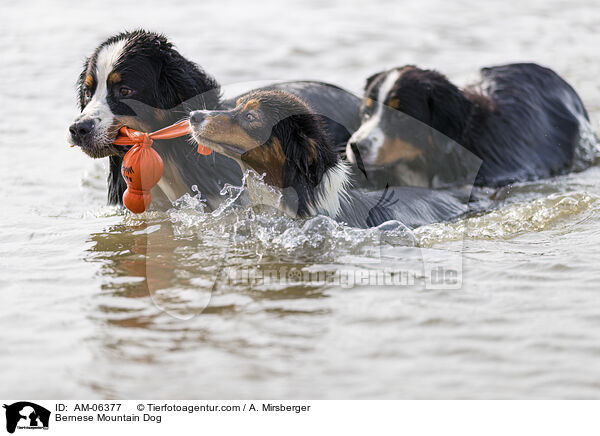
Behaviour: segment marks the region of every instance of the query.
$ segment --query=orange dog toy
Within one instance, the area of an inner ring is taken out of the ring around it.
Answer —
[[[132,145],[132,148],[124,156],[121,172],[128,186],[123,197],[124,205],[131,211],[135,213],[144,212],[151,203],[151,196],[150,191],[161,179],[164,167],[162,159],[152,147],[153,139],[170,139],[190,134],[189,120],[185,120],[151,133],[146,133],[123,127],[119,130],[119,135],[114,142],[115,145]],[[198,144],[198,154],[208,155],[212,153],[211,149]]]

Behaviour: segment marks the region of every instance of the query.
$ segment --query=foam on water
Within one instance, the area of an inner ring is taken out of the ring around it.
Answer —
[[[592,208],[597,209],[597,196],[584,192],[575,192],[566,194],[556,193],[530,201],[507,205],[478,216],[467,218],[451,223],[439,223],[417,229],[415,233],[421,246],[430,246],[443,242],[465,239],[508,239],[527,232],[536,232],[545,230],[562,223],[569,225],[569,221],[579,214]]]
[[[126,212],[125,222],[130,223],[170,221],[173,225],[173,233],[178,236],[193,235],[210,244],[234,250],[249,250],[261,256],[266,253],[275,258],[279,256],[292,256],[297,259],[310,259],[314,261],[330,261],[349,254],[359,255],[375,247],[384,245],[432,247],[437,244],[465,239],[509,239],[527,232],[539,232],[564,223],[573,223],[573,218],[584,211],[598,211],[598,196],[588,192],[554,192],[541,197],[532,195],[536,188],[548,190],[548,183],[535,182],[501,189],[496,193],[488,190],[487,195],[502,195],[503,199],[497,208],[449,223],[438,223],[421,227],[411,231],[395,220],[370,229],[359,229],[351,227],[325,216],[320,216],[304,219],[295,219],[268,205],[257,205],[249,198],[247,182],[250,172],[244,175],[241,186],[226,185],[222,191],[223,201],[218,209],[212,212],[207,210],[205,201],[194,186],[195,195],[186,194],[174,203],[172,208],[165,212],[149,211],[137,216]],[[119,213],[117,208],[111,207],[87,212],[95,216],[109,216]]]
[[[244,177],[242,186],[236,187],[229,185],[222,190],[224,201],[218,209],[208,213],[200,193],[193,195],[186,194],[176,202],[173,208],[165,212],[177,235],[195,234],[206,243],[210,240],[214,243],[235,250],[250,250],[260,255],[267,254],[271,257],[284,256],[315,261],[330,261],[347,254],[364,254],[366,250],[382,244],[404,246],[413,246],[417,243],[414,234],[399,222],[390,221],[372,229],[359,229],[351,227],[325,216],[320,216],[304,219],[295,219],[268,205],[246,205],[253,202],[248,199],[247,172]],[[206,235],[220,235],[216,239]]]

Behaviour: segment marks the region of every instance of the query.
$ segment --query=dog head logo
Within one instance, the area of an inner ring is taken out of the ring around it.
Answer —
[[[9,433],[14,433],[17,428],[22,429],[48,429],[49,421],[51,412],[45,408],[33,403],[24,401],[2,406],[6,409],[6,428]]]

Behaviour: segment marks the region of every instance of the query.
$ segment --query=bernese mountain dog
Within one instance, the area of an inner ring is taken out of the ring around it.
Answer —
[[[300,218],[318,215],[325,215],[354,227],[371,227],[395,220],[411,228],[425,224],[453,219],[467,213],[469,192],[427,189],[419,187],[389,187],[381,191],[360,189],[354,186],[347,164],[327,135],[322,122],[302,99],[295,95],[281,90],[258,90],[250,93],[238,99],[234,108],[221,110],[197,110],[189,114],[193,140],[237,162],[243,172],[248,172],[248,187],[250,196],[255,202],[276,207],[289,215]]]
[[[92,157],[109,159],[108,198],[110,204],[120,204],[126,186],[120,171],[122,159],[129,147],[113,145],[113,142],[122,126],[148,132],[159,129],[182,119],[193,109],[215,109],[231,107],[236,100],[222,100],[218,83],[198,66],[183,57],[163,35],[140,30],[118,34],[104,41],[85,62],[78,84],[80,113],[69,128],[71,143]],[[185,137],[166,141],[156,141],[154,147],[164,160],[164,174],[157,187],[171,202],[190,191],[194,185],[207,201],[209,207],[214,208],[221,197],[219,193],[225,183],[240,184],[242,175],[238,166],[231,160],[220,155],[204,156],[196,154]],[[268,88],[286,90],[300,96],[307,101],[313,111],[322,116],[329,139],[343,150],[350,135],[360,124],[359,111],[360,99],[332,85],[319,82],[302,81],[274,84]],[[153,192],[153,198],[159,199],[159,193]]]
[[[456,174],[469,173],[463,167],[466,156],[472,153],[482,161],[474,185],[496,187],[512,183],[550,177],[590,166],[596,158],[598,140],[593,132],[586,109],[574,89],[552,70],[530,63],[520,63],[482,69],[480,82],[461,90],[439,72],[406,66],[378,73],[367,79],[361,110],[362,125],[352,136],[347,145],[346,153],[349,160],[374,172],[382,172],[386,183],[405,183],[433,187],[462,181],[456,180]],[[445,141],[431,134],[432,130],[442,133]],[[459,146],[448,147],[449,141]]]

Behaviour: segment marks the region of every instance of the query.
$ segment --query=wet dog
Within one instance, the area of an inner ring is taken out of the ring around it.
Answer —
[[[81,111],[69,129],[69,140],[92,158],[109,158],[108,199],[110,204],[120,204],[126,186],[120,172],[123,157],[129,147],[113,145],[119,128],[126,125],[134,129],[149,132],[169,125],[185,117],[193,109],[214,109],[230,107],[236,100],[222,100],[218,83],[198,66],[183,57],[163,35],[139,30],[119,34],[103,41],[86,61],[78,82],[78,100]],[[171,202],[188,192],[194,184],[212,208],[220,200],[219,192],[225,183],[240,184],[241,173],[236,163],[220,155],[204,156],[196,154],[188,142],[187,138],[156,142],[154,146],[164,161],[164,174],[158,185],[159,193],[153,192],[153,198],[158,198],[162,192]],[[312,109],[323,116],[329,139],[342,147],[359,124],[359,99],[337,87],[319,82],[288,82],[271,86],[298,94],[309,101]]]
[[[411,66],[396,68],[375,74],[367,79],[361,110],[362,126],[352,135],[346,150],[349,160],[365,167],[385,173],[386,182],[415,184],[423,186],[445,185],[462,181],[452,179],[466,171],[461,167],[467,154],[471,153],[481,159],[482,163],[475,180],[475,185],[496,187],[511,183],[549,177],[585,168],[594,162],[598,141],[593,133],[585,107],[574,89],[551,70],[534,64],[513,64],[481,69],[481,82],[461,90],[440,73]],[[454,142],[453,150],[448,150],[448,141],[431,134],[432,129]]]
[[[190,113],[193,140],[237,162],[242,171],[252,170],[256,175],[247,182],[250,194],[255,202],[271,205],[294,217],[302,218],[317,215],[324,215],[356,227],[372,227],[391,220],[397,220],[409,227],[456,218],[467,211],[466,201],[468,194],[411,187],[388,188],[381,191],[367,191],[356,188],[348,171],[348,164],[344,162],[327,135],[323,124],[308,105],[297,96],[280,90],[254,91],[238,99],[234,108],[225,110],[200,110]],[[262,189],[261,182],[273,189]]]

